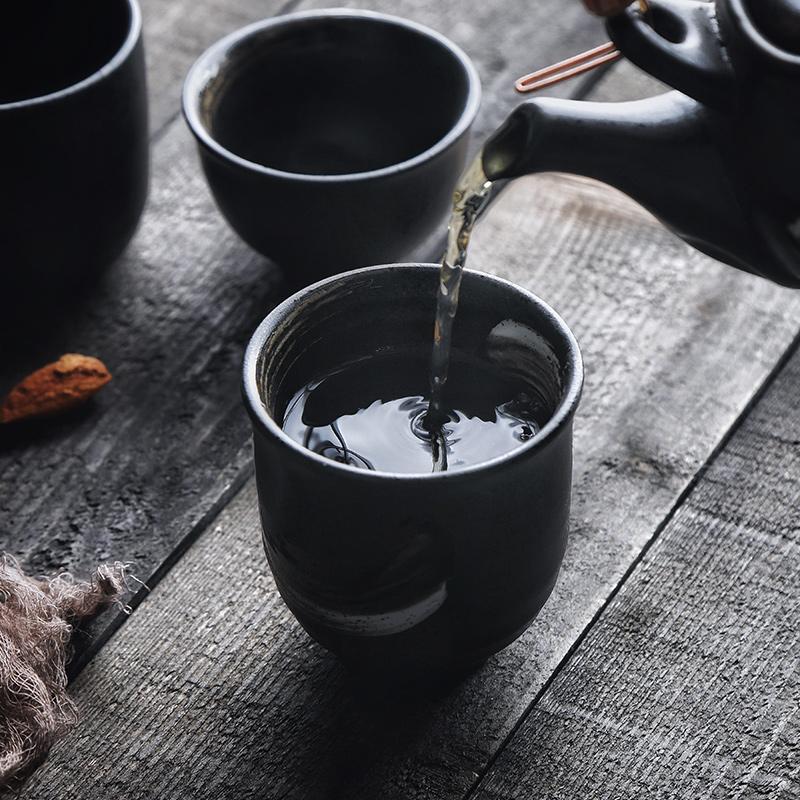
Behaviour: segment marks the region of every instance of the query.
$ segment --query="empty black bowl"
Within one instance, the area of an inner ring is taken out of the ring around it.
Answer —
[[[203,167],[217,203],[232,227],[254,248],[282,265],[291,281],[304,282],[356,266],[407,258],[445,219],[455,184],[465,164],[469,130],[479,107],[480,89],[478,75],[466,55],[442,35],[412,22],[374,12],[331,10],[287,15],[260,22],[236,32],[211,47],[192,68],[184,85],[183,106],[187,121],[198,141]]]

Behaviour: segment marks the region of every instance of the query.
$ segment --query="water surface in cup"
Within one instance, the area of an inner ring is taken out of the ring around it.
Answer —
[[[458,469],[478,464],[512,451],[536,435],[549,416],[548,402],[535,388],[518,377],[505,376],[496,367],[476,357],[454,351],[451,355],[453,365],[448,388],[448,411],[440,425],[427,425],[429,362],[424,348],[416,351],[400,351],[367,358],[332,371],[297,391],[284,416],[283,429],[290,437],[311,450],[330,459],[364,469],[411,474]]]

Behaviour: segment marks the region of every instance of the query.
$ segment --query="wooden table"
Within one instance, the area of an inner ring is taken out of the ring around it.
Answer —
[[[714,263],[671,236],[633,202],[602,186],[566,176],[527,177],[509,186],[475,233],[471,266],[510,278],[538,293],[561,312],[582,343],[588,377],[576,428],[575,490],[569,550],[555,593],[529,631],[450,693],[413,702],[359,695],[338,663],[306,637],[280,600],[263,556],[251,466],[248,421],[239,403],[238,377],[242,348],[255,324],[286,293],[278,271],[239,242],[214,208],[177,106],[181,80],[191,62],[216,37],[264,15],[324,5],[313,0],[144,0],[152,115],[153,172],[150,202],[139,233],[124,257],[82,302],[69,303],[45,331],[3,345],[0,390],[65,350],[99,354],[116,376],[91,409],[31,438],[4,431],[0,443],[0,534],[3,546],[37,572],[69,569],[82,576],[99,560],[126,559],[153,591],[139,590],[130,618],[111,610],[79,640],[73,689],[84,720],[53,752],[22,795],[43,800],[223,798],[363,798],[372,800],[528,798],[800,798],[800,413],[800,357],[797,353],[800,295]],[[486,90],[478,137],[491,130],[517,101],[510,87],[516,75],[603,41],[603,31],[573,0],[372,0],[371,6],[429,23],[459,42],[476,59]],[[607,100],[642,96],[658,88],[626,64],[556,91]]]

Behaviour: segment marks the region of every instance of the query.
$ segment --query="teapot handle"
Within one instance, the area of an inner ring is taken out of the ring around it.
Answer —
[[[737,104],[733,70],[720,40],[713,4],[702,0],[648,0],[649,11],[645,15],[631,7],[606,21],[607,30],[615,45],[635,64],[656,78],[700,102],[716,108],[729,109]]]

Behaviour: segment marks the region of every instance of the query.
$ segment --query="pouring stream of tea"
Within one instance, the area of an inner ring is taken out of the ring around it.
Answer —
[[[451,380],[453,397],[446,397],[450,361],[459,357],[452,347],[453,330],[470,238],[477,219],[488,202],[492,185],[485,175],[480,155],[464,174],[453,196],[453,211],[449,222],[447,248],[440,268],[432,353],[428,363],[416,361],[422,369],[417,373],[412,352],[382,355],[379,365],[374,360],[356,362],[313,381],[296,393],[285,414],[283,427],[293,439],[326,458],[363,469],[417,473],[424,472],[424,453],[433,460],[428,463],[435,473],[464,467],[505,452],[535,435],[540,428],[541,405],[536,392],[510,376],[502,377],[479,359],[472,362],[461,353],[462,371]],[[415,376],[426,379],[426,366],[431,399],[425,399]]]
[[[464,174],[453,196],[453,209],[448,228],[447,247],[441,265],[431,362],[431,374],[430,381],[431,397],[425,425],[431,432],[433,442],[442,438],[435,435],[447,419],[444,391],[447,380],[454,322],[458,308],[460,289],[472,231],[481,211],[488,202],[492,184],[485,175],[481,151]],[[435,470],[440,460],[434,447]],[[446,462],[440,468],[446,469]]]

